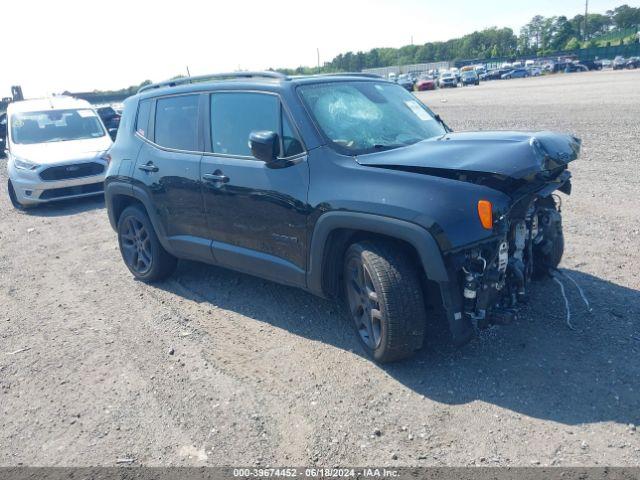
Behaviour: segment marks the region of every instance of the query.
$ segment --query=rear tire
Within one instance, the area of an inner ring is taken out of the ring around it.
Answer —
[[[163,248],[160,243],[149,217],[141,206],[128,206],[122,213],[119,218],[117,227],[119,246],[125,264],[136,278],[147,283],[157,282],[166,279],[175,271],[177,264],[177,259]]]
[[[363,241],[350,246],[345,254],[343,274],[346,304],[359,340],[364,349],[376,362],[383,363],[400,360],[411,356],[423,345],[426,321],[426,313],[419,272],[408,253],[402,251],[402,246],[393,242],[377,241]]]

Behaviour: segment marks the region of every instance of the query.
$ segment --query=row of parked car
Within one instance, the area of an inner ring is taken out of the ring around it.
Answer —
[[[544,71],[555,73],[562,71],[565,73],[570,73],[609,69],[617,70],[622,69],[634,69],[640,67],[640,58],[636,57],[625,58],[621,56],[617,56],[614,60],[607,59],[585,60],[580,61],[575,59],[564,59],[557,62],[549,63],[543,66]]]
[[[536,66],[521,68],[506,68],[487,70],[485,66],[467,66],[460,69],[456,68],[441,71],[435,70],[424,73],[418,75],[402,74],[396,77],[393,73],[389,75],[389,80],[394,81],[409,91],[420,91],[433,90],[437,88],[452,88],[460,86],[466,86],[479,85],[481,81],[500,79],[520,78],[531,76],[537,76],[542,74],[542,69]]]
[[[614,70],[629,69],[635,69],[640,68],[640,57],[635,57],[625,58],[620,56],[615,58],[611,65]]]
[[[475,65],[445,70],[431,70],[427,72],[416,72],[398,75],[390,72],[388,79],[397,83],[409,91],[419,91],[434,90],[438,88],[451,88],[460,86],[477,85],[482,81],[497,80],[504,80],[539,76],[548,73],[570,73],[581,72],[611,68],[615,70],[622,69],[634,69],[640,67],[640,57],[625,58],[618,56],[613,61],[608,59],[580,61],[571,57],[552,59],[541,61],[528,60],[524,62],[503,63],[500,67],[488,69],[485,65]]]
[[[452,68],[452,69],[440,71],[436,70],[418,74],[403,74],[396,76],[393,72],[389,76],[389,80],[396,82],[408,91],[419,91],[434,90],[438,88],[456,87],[460,85],[464,86],[469,85],[479,85],[480,79],[478,72],[473,69],[462,69]]]

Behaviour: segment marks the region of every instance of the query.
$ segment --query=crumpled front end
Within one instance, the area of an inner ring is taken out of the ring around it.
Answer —
[[[494,227],[496,235],[489,240],[450,253],[445,257],[451,280],[451,302],[454,307],[452,330],[457,343],[463,343],[470,335],[464,328],[482,329],[494,324],[509,324],[516,318],[519,304],[526,302],[529,284],[534,277],[541,275],[553,267],[554,250],[562,234],[560,213],[553,197],[540,197],[532,195],[520,200],[505,217],[499,219]]]
[[[426,140],[405,148],[361,156],[356,160],[363,165],[417,174],[425,177],[425,192],[430,202],[423,204],[424,214],[415,219],[430,230],[438,242],[447,266],[449,281],[439,285],[455,343],[462,344],[472,337],[475,330],[494,324],[510,323],[516,316],[518,305],[526,300],[529,283],[536,276],[556,267],[562,254],[563,243],[559,208],[554,200],[556,191],[571,194],[571,175],[567,166],[579,156],[581,141],[572,135],[549,132],[497,132],[450,132],[441,137]],[[483,219],[480,214],[481,204],[485,210]]]
[[[550,134],[533,137],[529,144],[540,160],[540,168],[532,168],[517,178],[502,176],[491,177],[467,175],[465,180],[484,185],[507,194],[510,200],[508,205],[491,212],[491,221],[486,227],[491,235],[485,239],[452,249],[444,255],[450,279],[449,292],[442,293],[448,310],[451,329],[455,342],[460,344],[472,337],[474,332],[496,324],[501,325],[509,324],[517,318],[519,306],[527,301],[531,281],[548,273],[558,265],[564,248],[559,197],[556,191],[571,194],[571,174],[567,168],[569,163],[578,157],[581,142],[574,137]]]

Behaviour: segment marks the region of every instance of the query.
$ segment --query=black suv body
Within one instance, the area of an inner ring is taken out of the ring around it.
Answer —
[[[455,343],[465,344],[479,327],[512,320],[517,302],[524,298],[529,279],[559,264],[563,246],[560,216],[551,194],[556,190],[571,191],[567,164],[578,156],[580,141],[568,134],[507,132],[453,133],[440,118],[397,84],[361,75],[328,75],[295,78],[269,72],[217,76],[151,85],[126,100],[119,134],[112,148],[105,189],[109,219],[118,236],[124,261],[135,276],[146,281],[160,280],[172,273],[178,257],[219,265],[306,290],[324,297],[345,299],[360,341],[373,358],[382,362],[406,357],[422,346],[427,314],[424,306],[430,293],[437,293]]]

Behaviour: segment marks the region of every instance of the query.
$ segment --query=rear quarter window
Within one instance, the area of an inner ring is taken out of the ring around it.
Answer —
[[[147,99],[139,102],[137,115],[136,122],[136,132],[141,136],[146,138],[150,138],[148,130],[149,126],[150,113],[151,107],[151,100]]]

